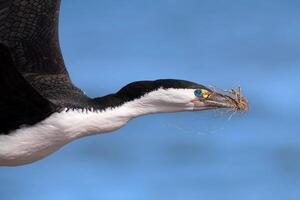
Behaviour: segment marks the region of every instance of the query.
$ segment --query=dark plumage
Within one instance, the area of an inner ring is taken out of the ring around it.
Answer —
[[[11,130],[16,129],[23,124],[32,125],[39,121],[43,120],[55,111],[56,109],[55,105],[50,102],[46,99],[41,96],[24,78],[17,70],[14,65],[11,57],[9,53],[7,48],[0,44],[0,59],[1,63],[0,68],[0,89],[1,93],[0,102],[0,119],[1,123],[0,130],[0,134],[4,134]]]
[[[8,48],[13,60],[14,66],[23,77],[44,97],[59,105],[77,104],[78,107],[87,98],[81,90],[74,86],[70,80],[68,73],[65,67],[59,44],[58,35],[58,27],[60,0],[2,0],[0,3],[0,42]]]

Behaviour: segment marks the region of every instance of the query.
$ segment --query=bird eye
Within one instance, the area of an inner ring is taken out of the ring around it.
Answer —
[[[204,89],[196,89],[194,92],[195,96],[198,97],[205,98],[205,99],[209,97],[210,94],[208,93],[210,92]]]
[[[198,97],[202,97],[202,91],[200,89],[196,89],[194,92],[195,96]]]

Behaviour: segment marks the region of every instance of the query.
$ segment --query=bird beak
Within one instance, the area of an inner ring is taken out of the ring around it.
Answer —
[[[240,109],[238,104],[236,100],[231,96],[215,92],[213,93],[206,97],[208,98],[198,97],[191,102],[194,103],[194,110],[197,111],[212,109],[217,109],[226,108],[234,110],[243,110],[241,109]]]

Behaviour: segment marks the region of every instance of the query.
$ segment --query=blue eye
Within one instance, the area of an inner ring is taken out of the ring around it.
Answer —
[[[202,90],[198,89],[197,88],[194,92],[195,96],[198,97],[202,97],[203,95]]]

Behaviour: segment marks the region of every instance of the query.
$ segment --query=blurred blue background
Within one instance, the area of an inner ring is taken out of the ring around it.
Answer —
[[[116,91],[127,83],[137,80],[168,78],[186,79],[207,85],[213,85],[226,89],[241,85],[251,104],[250,113],[236,115],[230,120],[218,112],[167,114],[142,117],[130,122],[127,126],[113,134],[100,135],[82,139],[68,145],[58,152],[39,162],[20,168],[0,168],[0,199],[7,200],[28,199],[32,200],[75,199],[102,200],[200,200],[232,200],[236,199],[251,200],[300,200],[300,126],[298,121],[300,116],[299,96],[300,50],[300,1],[284,0],[227,0],[91,0],[87,1],[75,0],[63,0],[60,25],[61,43],[68,69],[74,82],[91,96],[99,96]]]

